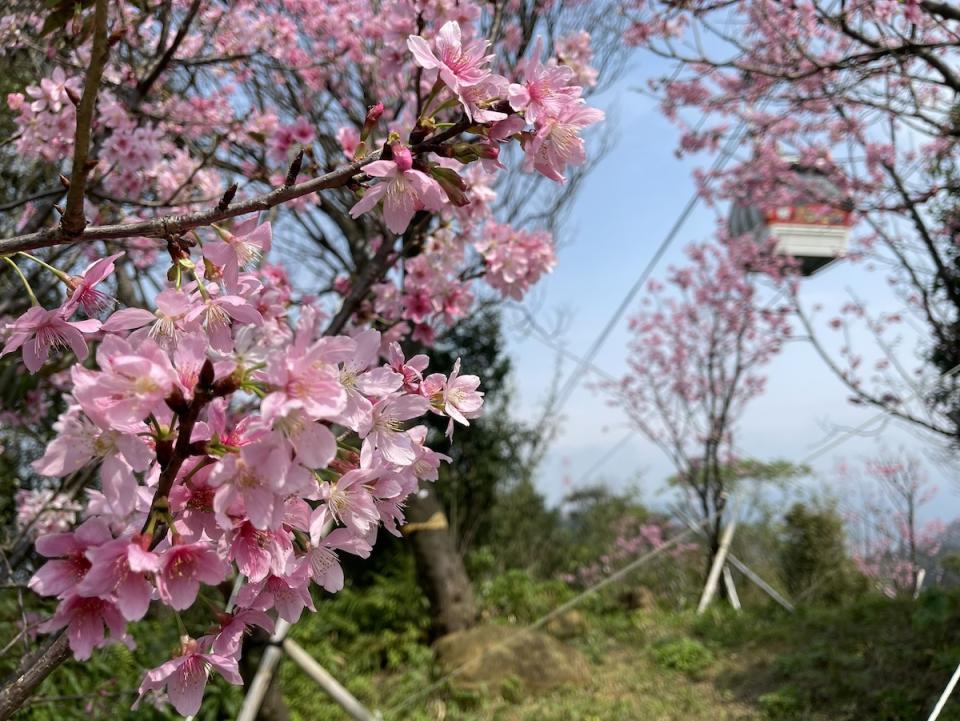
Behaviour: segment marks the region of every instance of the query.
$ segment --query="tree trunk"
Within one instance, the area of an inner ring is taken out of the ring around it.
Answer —
[[[477,614],[472,587],[461,557],[457,554],[455,540],[450,531],[442,505],[437,497],[431,484],[425,482],[419,493],[411,495],[407,508],[407,525],[404,529],[414,553],[418,582],[429,601],[432,621],[431,634],[436,637],[468,628],[475,623]]]

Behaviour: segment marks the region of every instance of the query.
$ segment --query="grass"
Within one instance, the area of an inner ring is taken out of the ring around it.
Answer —
[[[848,605],[802,609],[791,616],[776,607],[752,603],[739,615],[720,603],[700,618],[690,610],[629,609],[616,591],[590,598],[576,610],[577,619],[552,629],[584,660],[579,681],[541,694],[529,691],[517,677],[503,677],[495,687],[464,689],[449,681],[433,686],[443,675],[426,640],[429,620],[426,604],[413,579],[412,569],[401,569],[388,577],[326,597],[295,628],[293,637],[369,708],[384,711],[384,721],[779,721],[910,721],[925,718],[960,658],[960,592],[932,590],[916,600],[865,596]],[[169,621],[161,618],[140,627],[136,652],[117,647],[102,650],[88,663],[68,663],[45,683],[37,700],[16,717],[33,721],[79,721],[90,718],[171,719],[172,713],[146,705],[134,713],[128,708],[142,668],[167,654]],[[537,581],[517,572],[479,584],[477,594],[485,622],[501,624],[507,636],[573,595],[569,588],[554,581]],[[279,671],[282,690],[294,721],[342,721],[345,716],[292,661],[284,660]],[[202,721],[234,717],[242,696],[240,690],[215,681],[201,712]],[[940,721],[960,721],[960,695],[946,706]],[[75,694],[83,701],[55,702]],[[13,655],[0,661],[0,668],[14,661]]]
[[[770,607],[747,609],[739,615],[721,606],[699,618],[690,611],[628,610],[618,607],[613,597],[592,600],[581,609],[583,620],[579,632],[564,640],[586,659],[588,671],[582,682],[540,694],[528,692],[517,679],[506,678],[498,689],[463,690],[448,682],[427,694],[419,695],[441,675],[423,638],[420,611],[409,612],[405,620],[374,635],[322,634],[324,611],[306,625],[307,647],[370,708],[384,711],[384,721],[543,721],[718,720],[895,721],[925,718],[960,657],[960,595],[934,591],[915,601],[868,597],[848,606],[804,610],[792,615]],[[495,619],[519,628],[542,610],[557,586],[512,576],[509,583],[495,583],[480,594]],[[297,721],[332,721],[343,718],[341,711],[325,699],[289,661],[282,670],[284,692]],[[410,597],[399,587],[393,601],[373,600],[380,591],[360,593],[351,603],[376,606],[389,617],[389,605]],[[945,709],[941,721],[960,720],[960,697]],[[415,696],[394,715],[386,711]]]

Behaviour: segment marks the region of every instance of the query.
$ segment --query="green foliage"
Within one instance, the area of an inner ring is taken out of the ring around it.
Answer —
[[[389,574],[377,576],[363,586],[348,585],[336,595],[323,597],[317,605],[317,613],[306,615],[297,626],[296,638],[303,646],[321,650],[322,654],[332,655],[335,649],[349,648],[352,665],[366,672],[402,668],[423,654],[422,645],[426,638],[429,621],[427,602],[415,581],[411,556],[402,556]],[[368,633],[370,629],[377,629],[375,634]]]
[[[539,494],[528,476],[506,484],[499,492],[492,508],[489,534],[484,545],[478,549],[478,562],[486,558],[485,565],[475,568],[478,573],[500,573],[509,569],[523,569],[542,576],[551,575],[565,563],[567,547],[562,536],[561,519],[559,511],[547,508],[543,496]]]
[[[772,721],[792,721],[804,717],[803,711],[804,703],[793,687],[787,686],[775,691],[760,695],[757,700],[759,706],[766,718]]]
[[[795,503],[784,517],[784,526],[780,557],[781,569],[790,595],[808,602],[838,603],[865,589],[865,583],[846,554],[843,521],[837,512],[831,507],[815,508],[802,503]]]
[[[689,638],[682,638],[658,644],[652,651],[653,658],[659,666],[684,673],[695,677],[700,675],[714,663],[714,655],[707,647],[697,640]]]
[[[560,605],[573,596],[573,592],[566,583],[556,580],[537,580],[525,572],[518,570],[511,570],[497,577],[483,582],[477,590],[478,601],[486,615],[505,618],[515,623],[529,623],[537,619]]]
[[[960,645],[953,630],[960,621],[960,593],[933,589],[917,599],[890,599],[878,594],[862,596],[844,605],[801,607],[796,614],[735,614],[726,610],[710,613],[695,622],[694,629],[698,636],[744,658],[751,658],[734,681],[754,687],[760,684],[779,690],[789,686],[791,698],[803,707],[803,713],[784,718],[822,718],[837,721],[868,719],[895,721],[918,718],[929,711],[960,658]],[[943,719],[960,719],[960,705],[946,708]],[[778,705],[783,699],[766,702]]]

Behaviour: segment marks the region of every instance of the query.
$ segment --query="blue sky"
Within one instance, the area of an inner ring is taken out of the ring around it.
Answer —
[[[712,157],[679,160],[674,155],[678,131],[662,118],[653,100],[635,91],[651,75],[664,73],[664,64],[636,62],[611,88],[590,101],[608,111],[616,140],[612,151],[584,182],[560,239],[559,266],[525,302],[543,325],[563,327],[558,339],[573,353],[584,354],[649,260],[693,193],[692,168],[712,163]],[[756,458],[800,461],[825,440],[833,429],[858,426],[877,412],[848,403],[848,393],[805,341],[792,342],[768,369],[768,391],[748,408],[738,434],[738,446]],[[646,502],[659,506],[670,500],[662,482],[672,469],[656,448],[635,435],[589,479],[582,478],[628,431],[625,416],[582,382],[565,407],[560,431],[536,476],[539,489],[554,503],[566,493],[568,482],[602,481],[615,488],[638,485]],[[876,436],[854,436],[811,463],[816,476],[806,483],[816,489],[827,483],[836,497],[854,492],[831,477],[831,470],[840,459],[856,463],[882,449],[902,447],[930,459],[926,467],[941,490],[924,514],[950,521],[960,513],[960,488],[955,479],[956,471],[935,462],[939,446],[908,428],[889,421]],[[514,413],[524,419],[536,419],[552,380],[557,354],[533,338],[524,338],[514,323],[520,316],[506,313],[508,348],[514,362]],[[808,306],[822,302],[825,308],[838,307],[854,291],[874,314],[898,306],[880,275],[842,262],[807,281],[801,294]],[[709,239],[717,221],[718,210],[699,205],[655,272],[654,278],[670,264],[682,262],[682,247],[690,241]],[[624,320],[612,332],[595,359],[596,365],[618,376],[624,372],[628,336]],[[564,380],[575,364],[565,360],[560,366]],[[855,337],[855,343],[868,352],[870,339]],[[904,352],[909,356],[910,338],[904,338]]]

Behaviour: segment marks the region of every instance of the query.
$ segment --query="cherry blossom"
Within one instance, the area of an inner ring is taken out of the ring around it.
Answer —
[[[20,24],[31,45],[1,29],[17,48],[50,50],[24,93],[7,96],[21,158],[76,189],[80,170],[82,236],[62,236],[58,220],[30,200],[13,225],[29,255],[4,254],[5,266],[35,304],[17,306],[3,325],[3,356],[37,374],[55,349],[70,348],[51,378],[37,376],[47,395],[17,422],[41,417],[58,400],[63,410],[31,467],[47,479],[93,470],[85,498],[48,522],[35,515],[46,494],[20,495],[24,519],[39,531],[35,548],[45,559],[28,586],[58,604],[43,632],[65,631],[76,658],[110,642],[131,643],[125,631],[158,605],[189,627],[177,655],[145,673],[140,696],[164,689],[179,713],[196,714],[211,668],[235,684],[243,636],[253,626],[271,630],[277,617],[294,622],[313,605],[312,584],[334,594],[344,586],[343,554],[369,557],[381,528],[399,536],[406,500],[450,458],[438,452],[424,419],[430,412],[465,425],[482,411],[481,380],[455,366],[430,372],[429,351],[405,358],[400,343],[432,340],[472,311],[486,284],[517,300],[555,263],[550,235],[494,222],[497,182],[515,156],[506,147],[523,142],[530,169],[560,181],[567,166],[585,162],[581,130],[601,117],[585,105],[574,78],[591,60],[583,38],[533,62],[517,57],[517,34],[505,27],[499,54],[483,36],[483,7],[472,2],[424,11],[406,3],[357,4],[357,23],[328,22],[330,9],[316,3],[230,4],[185,23],[174,62],[156,68],[156,8],[107,3],[110,46],[91,121],[89,163],[72,167],[80,95],[91,56],[92,33],[64,43],[32,36],[34,18]],[[323,270],[281,266],[292,242],[310,235],[322,250]],[[285,69],[299,90],[296,109],[260,65]],[[214,588],[228,579],[241,584],[231,611],[216,607]],[[77,9],[78,19],[94,21],[102,2]],[[192,69],[202,81],[184,82],[191,57],[209,59]],[[362,76],[362,101],[344,81]]]
[[[150,691],[165,688],[170,701],[178,713],[184,716],[193,716],[199,711],[205,686],[208,678],[208,669],[214,669],[230,683],[240,685],[242,681],[235,658],[211,652],[201,652],[198,641],[186,637],[182,642],[181,654],[146,673],[139,689],[140,697],[134,707],[138,705],[144,694]]]
[[[370,176],[385,179],[366,191],[362,199],[351,208],[350,213],[354,218],[369,211],[382,199],[383,203],[384,220],[391,231],[397,234],[404,233],[416,211],[421,210],[437,211],[442,209],[444,200],[442,188],[436,181],[420,171],[412,169],[412,160],[408,149],[394,147],[394,160],[376,161],[365,166],[365,172]]]
[[[460,25],[454,21],[449,21],[440,28],[435,39],[435,51],[430,48],[430,42],[418,35],[409,36],[407,44],[418,65],[427,69],[438,69],[440,78],[452,91],[457,92],[464,86],[476,85],[489,75],[489,70],[483,69],[493,57],[484,54],[487,48],[487,42],[479,38],[463,43]]]
[[[84,334],[94,333],[100,329],[101,321],[94,319],[75,321],[67,320],[61,309],[47,310],[38,306],[34,306],[11,324],[8,329],[10,334],[0,354],[1,357],[22,347],[24,364],[30,372],[37,372],[48,359],[50,351],[68,346],[79,361],[87,358],[88,350]]]

